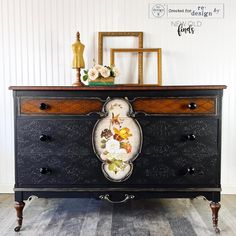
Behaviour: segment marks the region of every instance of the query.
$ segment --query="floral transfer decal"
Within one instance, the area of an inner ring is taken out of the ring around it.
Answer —
[[[103,110],[106,115],[105,117],[98,121],[94,128],[93,144],[94,148],[96,154],[102,162],[102,170],[105,176],[110,180],[116,182],[123,181],[127,179],[132,173],[133,167],[132,161],[137,157],[140,152],[142,144],[142,134],[141,129],[138,123],[135,119],[130,117],[132,113],[132,108],[130,104],[127,100],[123,99],[112,99],[105,103]]]

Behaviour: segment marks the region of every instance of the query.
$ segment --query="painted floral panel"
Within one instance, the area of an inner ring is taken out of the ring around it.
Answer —
[[[139,155],[141,149],[142,143],[142,132],[140,126],[136,120],[131,117],[132,112],[132,108],[130,104],[127,100],[116,98],[118,99],[113,99],[106,102],[102,111],[106,114],[104,118],[100,119],[94,127],[93,144],[95,152],[98,157],[102,162],[102,170],[105,176],[110,180],[116,182],[123,181],[127,179],[132,173],[133,167],[132,161]]]

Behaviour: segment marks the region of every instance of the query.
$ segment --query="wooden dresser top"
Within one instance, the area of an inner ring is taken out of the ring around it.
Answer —
[[[43,91],[48,90],[57,91],[71,91],[92,90],[118,90],[116,91],[123,90],[174,90],[219,90],[226,89],[227,86],[223,85],[193,85],[189,86],[185,85],[177,86],[166,86],[146,85],[139,86],[135,85],[116,85],[114,86],[98,86],[94,87],[88,86],[79,87],[75,86],[10,86],[9,89],[12,90],[22,90]]]

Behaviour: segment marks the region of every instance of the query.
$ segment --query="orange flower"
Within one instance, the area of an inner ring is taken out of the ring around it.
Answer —
[[[113,137],[115,140],[122,141],[124,139],[117,134],[114,134]]]
[[[122,128],[119,130],[115,128],[113,128],[114,131],[116,135],[119,135],[117,136],[121,137],[122,141],[124,139],[128,139],[131,135],[132,137],[132,135],[129,128],[125,127],[123,128]]]
[[[115,124],[118,125],[120,124],[119,118],[119,114],[115,116],[113,112],[112,114],[112,119],[111,120],[113,126]]]
[[[129,142],[125,143],[126,142],[121,142],[121,148],[124,148],[128,154],[129,153],[132,151],[132,147],[130,143]]]

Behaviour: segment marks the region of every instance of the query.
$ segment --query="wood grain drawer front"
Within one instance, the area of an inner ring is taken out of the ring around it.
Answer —
[[[139,112],[151,114],[194,114],[198,115],[203,114],[208,115],[206,114],[214,115],[217,113],[216,106],[216,98],[196,98],[192,97],[194,98],[137,98],[132,104],[135,111],[135,112]]]
[[[94,98],[88,99],[81,98],[83,99],[66,99],[54,98],[56,99],[48,98],[42,98],[38,99],[34,98],[22,98],[20,101],[20,113],[26,115],[51,115],[55,114],[74,115],[85,115],[94,112],[99,112],[102,110],[103,102],[98,99]]]

